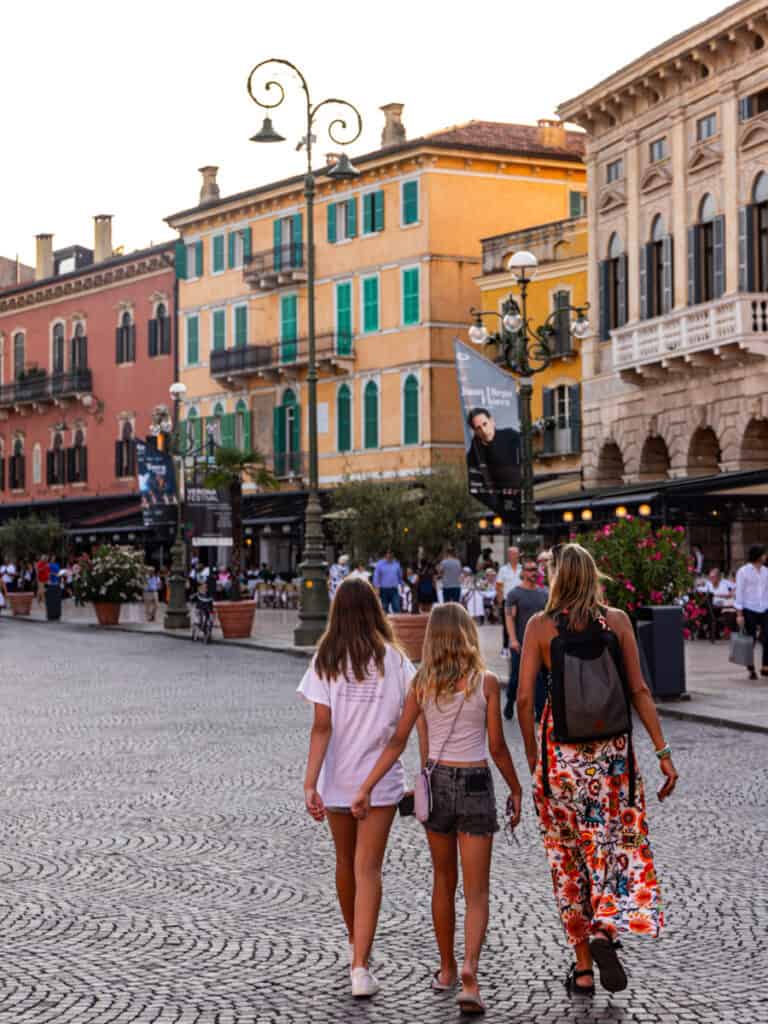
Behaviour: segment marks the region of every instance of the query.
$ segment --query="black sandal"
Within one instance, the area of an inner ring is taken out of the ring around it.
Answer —
[[[591,986],[587,986],[577,985],[576,980],[581,977],[590,976],[594,977],[594,973],[592,969],[577,969],[574,963],[571,967],[565,981],[565,986],[568,993],[571,996],[575,994],[586,996],[594,996],[595,992],[594,980]]]
[[[603,936],[599,936],[590,940],[589,945],[590,952],[598,968],[602,987],[608,991],[615,992],[624,990],[627,986],[628,982],[626,973],[617,955],[617,950],[621,948],[621,943]]]

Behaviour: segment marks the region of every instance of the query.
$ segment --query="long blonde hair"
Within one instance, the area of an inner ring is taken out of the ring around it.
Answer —
[[[481,655],[479,636],[475,623],[464,607],[456,602],[433,606],[425,635],[421,663],[413,682],[414,691],[421,706],[430,701],[439,702],[441,698],[452,698],[456,693],[458,684],[462,679],[466,680],[464,691],[466,698],[470,697],[483,677],[485,665]]]
[[[545,612],[551,616],[566,613],[573,628],[585,628],[590,622],[602,614],[604,607],[603,585],[609,578],[599,570],[591,553],[576,542],[560,546],[557,552],[555,568]]]

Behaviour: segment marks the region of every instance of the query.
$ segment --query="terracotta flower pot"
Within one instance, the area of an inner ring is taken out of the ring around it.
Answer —
[[[13,616],[30,616],[32,603],[35,596],[34,592],[22,592],[12,592],[8,593],[8,598]]]
[[[94,607],[99,625],[104,626],[113,626],[118,624],[120,618],[121,604],[117,602],[93,602]]]
[[[423,644],[428,621],[430,616],[426,612],[417,614],[393,614],[389,616],[397,640],[411,661],[416,662],[421,662]]]
[[[256,608],[256,602],[251,600],[214,602],[214,606],[224,639],[238,639],[250,637]]]

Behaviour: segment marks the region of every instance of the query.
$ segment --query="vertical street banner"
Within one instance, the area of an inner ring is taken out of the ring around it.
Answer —
[[[136,445],[137,472],[143,520],[145,526],[174,522],[177,514],[177,498],[176,475],[172,457],[168,454],[137,440]]]
[[[232,531],[231,504],[226,489],[216,489],[199,486],[188,486],[186,494],[185,519],[189,538],[193,548],[206,547],[231,548],[233,544]],[[229,562],[229,555],[222,554],[222,562]]]
[[[509,374],[456,338],[454,342],[455,360],[464,431],[469,491],[493,510],[504,514],[508,518],[519,510],[519,496],[521,480],[521,443],[519,402],[514,380]]]

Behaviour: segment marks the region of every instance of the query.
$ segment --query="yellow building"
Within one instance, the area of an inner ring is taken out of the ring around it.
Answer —
[[[479,303],[480,240],[503,224],[518,228],[565,216],[586,190],[581,133],[567,132],[558,121],[528,126],[475,121],[429,135],[399,142],[353,159],[361,175],[353,181],[337,183],[318,173],[315,212],[319,470],[321,489],[353,476],[408,477],[428,471],[437,462],[463,459],[463,438],[451,340],[467,326],[470,307]],[[181,378],[186,385],[185,416],[202,438],[202,422],[212,422],[222,443],[252,444],[261,450],[287,488],[300,491],[307,466],[306,366],[307,360],[306,230],[301,175],[222,198],[216,180],[217,167],[205,167],[199,205],[167,218],[179,233]],[[402,107],[387,105],[383,141],[391,138]]]
[[[534,327],[540,326],[559,308],[565,311],[553,321],[556,332],[551,342],[554,357],[549,367],[535,375],[532,399],[532,417],[537,429],[534,440],[536,487],[537,498],[578,489],[581,464],[581,383],[582,376],[580,343],[571,330],[573,315],[565,312],[567,306],[584,306],[587,301],[587,227],[584,195],[574,196],[570,218],[482,239],[482,273],[475,278],[482,294],[481,309],[499,311],[504,300],[512,293],[519,302],[519,290],[507,266],[511,254],[523,250],[532,252],[539,261],[535,276],[528,288],[528,314]],[[495,331],[491,321],[487,320],[488,330]]]

